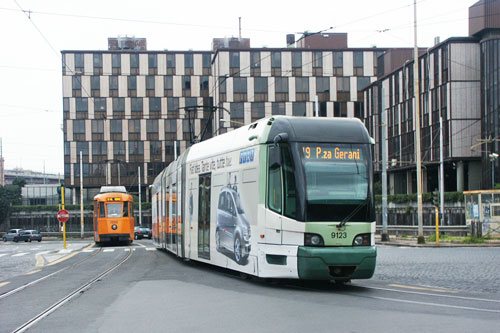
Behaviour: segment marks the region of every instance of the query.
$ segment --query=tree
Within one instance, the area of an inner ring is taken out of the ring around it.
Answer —
[[[26,184],[26,180],[19,178],[15,178],[12,185],[0,186],[0,222],[1,222],[10,215],[12,205],[18,205],[22,204],[22,198],[21,191],[22,187]]]

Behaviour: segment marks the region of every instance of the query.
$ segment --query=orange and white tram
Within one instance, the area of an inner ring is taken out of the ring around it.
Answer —
[[[97,244],[114,242],[133,243],[134,235],[133,200],[132,195],[128,194],[124,186],[103,186],[98,194],[94,197],[93,216],[94,239]]]

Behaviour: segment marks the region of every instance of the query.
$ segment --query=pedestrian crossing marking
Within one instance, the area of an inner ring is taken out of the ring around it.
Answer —
[[[14,257],[18,257],[23,256],[30,253],[27,252],[23,252],[25,253],[19,253],[11,256]]]
[[[1,252],[0,257],[6,256],[8,254],[6,253],[2,253]]]
[[[113,252],[116,250],[114,249],[106,249],[102,252]]]
[[[83,249],[85,250],[81,250],[81,252],[88,253],[94,252],[96,249]]]
[[[148,251],[154,251],[157,249],[155,248],[144,248]]]

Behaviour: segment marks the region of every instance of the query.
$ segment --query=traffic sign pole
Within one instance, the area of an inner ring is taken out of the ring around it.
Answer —
[[[62,210],[65,210],[65,188],[63,185],[61,188],[61,196]],[[66,222],[63,222],[63,240],[64,248],[66,251]]]

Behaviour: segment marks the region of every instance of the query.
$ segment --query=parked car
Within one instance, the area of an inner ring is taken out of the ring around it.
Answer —
[[[16,242],[18,242],[19,241],[21,237],[21,231],[22,233],[23,229],[10,229],[3,237],[3,241],[5,242],[10,240]]]
[[[136,226],[135,229],[135,239],[139,239],[146,238],[152,239],[152,234],[151,229],[146,227],[142,227]]]
[[[20,240],[24,240],[26,242],[31,242],[37,240],[35,241],[41,242],[42,238],[41,233],[37,230],[22,230],[20,234]]]

